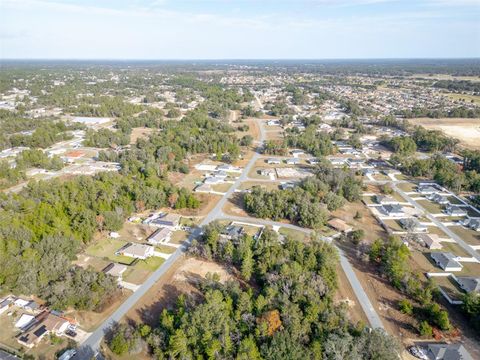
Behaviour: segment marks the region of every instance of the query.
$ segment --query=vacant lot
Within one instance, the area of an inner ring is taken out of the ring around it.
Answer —
[[[480,119],[449,118],[434,119],[426,118],[411,119],[412,124],[417,124],[429,129],[439,130],[443,132],[447,135],[458,139],[464,146],[476,149],[480,149]]]
[[[218,273],[222,282],[233,278],[233,275],[228,272],[225,268],[215,263],[193,258],[182,258],[173,265],[168,271],[140,300],[127,314],[125,318],[138,322],[142,321],[157,326],[159,315],[164,308],[168,308],[174,305],[177,299],[180,294],[186,294],[190,296],[198,295],[198,283],[208,274]]]
[[[138,128],[133,128],[130,137],[130,144],[135,144],[138,138],[145,138],[152,133],[156,131],[156,129],[150,128],[140,127]]]

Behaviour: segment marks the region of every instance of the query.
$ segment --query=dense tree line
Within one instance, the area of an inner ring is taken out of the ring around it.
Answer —
[[[124,173],[129,173],[141,168],[145,171],[155,171],[159,164],[166,167],[170,170],[177,170],[188,173],[188,166],[182,161],[192,154],[203,153],[215,154],[219,160],[232,161],[236,160],[240,153],[239,141],[234,134],[234,128],[227,124],[210,118],[205,110],[196,109],[188,112],[180,121],[165,121],[161,123],[159,132],[150,135],[148,139],[139,139],[134,147],[121,153],[105,152],[100,154],[100,159],[104,160],[120,162]]]
[[[290,131],[287,131],[285,141],[287,147],[300,148],[317,157],[329,155],[333,154],[335,152],[335,148],[328,134],[321,132],[316,132],[316,125],[311,125],[306,128],[304,132],[299,132],[294,130]]]
[[[434,83],[432,87],[446,89],[450,91],[457,92],[471,92],[480,93],[480,82],[474,82],[467,80],[439,80]]]
[[[244,201],[246,210],[253,215],[262,218],[287,219],[305,227],[318,228],[325,225],[328,218],[328,211],[333,211],[343,206],[345,200],[354,202],[360,198],[361,188],[361,182],[355,178],[354,174],[347,170],[332,168],[323,164],[317,170],[316,175],[302,180],[294,189],[268,191],[260,187],[253,187],[250,193],[245,194]]]
[[[400,168],[405,174],[416,177],[425,177],[434,180],[440,184],[457,192],[464,190],[475,192],[480,191],[480,174],[475,170],[462,169],[460,165],[456,164],[440,154],[436,154],[427,159],[419,159],[401,156],[392,156],[391,161],[395,164],[399,164]]]
[[[26,179],[26,170],[30,168],[37,168],[49,170],[59,170],[63,168],[64,164],[63,160],[57,155],[50,157],[40,149],[29,149],[21,152],[17,157],[13,166],[5,160],[0,161],[0,189],[7,188],[17,184],[20,181]]]
[[[167,206],[182,207],[199,205],[185,198],[190,194],[176,188],[166,181],[153,174],[139,174],[127,177],[116,173],[101,173],[93,177],[81,176],[68,181],[55,180],[31,183],[19,194],[0,194],[0,285],[4,291],[22,294],[35,294],[44,298],[55,307],[75,306],[89,309],[97,307],[115,285],[114,280],[89,270],[83,270],[73,267],[71,263],[78,251],[91,240],[95,231],[116,231],[120,229],[125,218],[135,211]]]
[[[381,272],[390,282],[394,287],[416,302],[419,306],[414,306],[410,301],[404,300],[399,303],[400,310],[409,315],[414,315],[418,322],[418,330],[421,335],[432,336],[432,331],[431,327],[434,326],[442,330],[447,331],[452,327],[446,310],[442,309],[435,300],[438,296],[437,285],[430,279],[425,283],[420,280],[423,275],[412,270],[409,262],[410,252],[407,246],[399,239],[395,237],[389,237],[386,241],[378,239],[371,244],[368,254],[370,261],[379,266]]]
[[[215,275],[209,276],[200,284],[201,298],[197,300],[181,295],[173,308],[163,310],[158,322],[151,327],[144,324],[113,332],[108,343],[113,352],[123,354],[138,351],[139,338],[146,342],[157,359],[175,358],[182,359],[214,358],[255,360],[264,359],[370,359],[383,360],[396,359],[398,346],[394,339],[381,330],[368,331],[361,325],[355,326],[348,321],[343,307],[333,303],[333,296],[337,288],[336,269],[338,255],[331,245],[316,239],[307,244],[287,239],[282,245],[278,240],[277,234],[267,228],[256,242],[250,236],[244,236],[237,242],[221,239],[221,225],[214,223],[204,228],[204,235],[199,241],[192,244],[191,253],[209,259],[214,259],[232,268],[234,273],[243,280],[242,284],[235,279],[221,284]]]
[[[476,118],[480,117],[480,107],[471,108],[467,108],[462,106],[453,109],[447,110],[440,109],[416,108],[403,110],[396,112],[397,115],[401,115],[407,118],[417,118],[421,117],[436,118]]]

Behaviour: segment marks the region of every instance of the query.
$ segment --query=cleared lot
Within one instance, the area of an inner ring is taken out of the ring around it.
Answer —
[[[429,118],[419,118],[410,120],[413,124],[420,125],[428,129],[440,130],[447,135],[458,139],[465,146],[475,149],[480,149],[480,119],[450,118],[433,119]]]

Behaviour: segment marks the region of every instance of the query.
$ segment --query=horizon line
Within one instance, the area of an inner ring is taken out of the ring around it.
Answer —
[[[480,56],[474,56],[472,57],[353,57],[349,58],[345,57],[319,58],[244,58],[73,58],[60,57],[56,58],[40,58],[42,57],[34,58],[0,58],[0,62],[5,61],[307,61],[340,60],[480,60]]]

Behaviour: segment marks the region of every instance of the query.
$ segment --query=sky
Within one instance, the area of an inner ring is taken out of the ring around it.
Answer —
[[[129,0],[0,0],[0,58],[7,59],[310,59],[371,58],[459,58],[480,57],[480,0]]]

